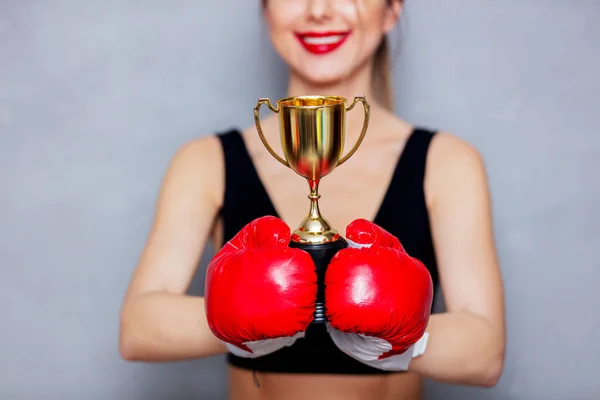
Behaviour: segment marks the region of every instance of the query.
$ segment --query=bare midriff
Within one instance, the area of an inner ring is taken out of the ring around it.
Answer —
[[[254,372],[229,366],[229,400],[236,400],[393,400],[419,400],[421,396],[421,380],[418,375],[411,373],[375,375],[323,375],[271,373]]]

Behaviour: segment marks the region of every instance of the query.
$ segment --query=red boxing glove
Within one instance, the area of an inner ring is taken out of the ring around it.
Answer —
[[[290,229],[284,222],[275,217],[268,216],[256,219],[247,225],[217,253],[208,266],[205,288],[205,307],[209,326],[215,336],[223,342],[232,353],[244,357],[259,357],[293,344],[299,337],[303,337],[306,329],[314,317],[317,289],[317,278],[315,266],[309,254],[301,250],[288,247],[290,240]]]
[[[364,363],[380,369],[391,370],[406,370],[412,358],[423,353],[428,336],[425,331],[430,315],[433,298],[433,284],[428,270],[420,261],[408,255],[398,239],[382,228],[364,219],[354,220],[347,228],[346,235],[350,247],[342,250],[335,255],[327,269],[325,277],[325,305],[329,332],[334,342],[343,352]]]

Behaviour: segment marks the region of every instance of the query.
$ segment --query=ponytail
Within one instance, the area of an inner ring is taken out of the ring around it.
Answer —
[[[375,52],[373,62],[372,82],[376,100],[382,104],[388,111],[393,111],[393,98],[392,77],[387,37],[384,36]]]

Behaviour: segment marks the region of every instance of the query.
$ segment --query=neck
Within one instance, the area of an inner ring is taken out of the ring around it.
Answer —
[[[288,96],[317,95],[328,95],[345,97],[350,104],[355,95],[365,95],[372,105],[375,101],[372,86],[372,68],[370,64],[367,64],[350,75],[345,79],[324,83],[320,83],[310,82],[294,71],[290,71],[290,77],[288,87]]]
[[[317,95],[328,95],[346,97],[348,106],[352,103],[355,95],[365,95],[372,109],[377,106],[372,86],[372,67],[371,63],[367,63],[361,68],[359,68],[352,74],[345,79],[338,81],[322,84],[311,82],[305,79],[299,74],[294,71],[290,72],[288,91],[288,96]],[[354,109],[347,114],[346,120],[347,130],[346,139],[353,143],[358,136],[364,120],[363,106],[359,102]]]

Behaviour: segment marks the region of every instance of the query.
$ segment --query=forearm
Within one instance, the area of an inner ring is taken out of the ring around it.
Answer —
[[[413,359],[408,370],[438,381],[450,383],[490,387],[495,385],[501,374],[504,362],[504,340],[503,333],[496,329],[486,320],[473,314],[465,312],[453,312],[432,315],[427,328],[430,335],[426,351],[423,355]]]
[[[174,361],[206,357],[224,353],[226,349],[216,338],[209,329],[204,308],[204,298],[154,292],[141,295],[130,301],[121,313],[120,352],[124,359],[135,361]]]

